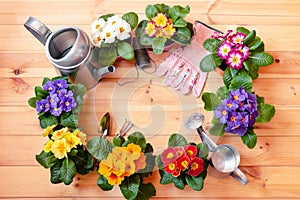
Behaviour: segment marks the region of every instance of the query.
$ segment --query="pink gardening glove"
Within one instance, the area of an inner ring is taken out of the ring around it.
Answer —
[[[199,65],[202,58],[206,56],[209,52],[206,51],[203,46],[203,42],[208,38],[215,33],[215,30],[211,29],[199,22],[194,22],[194,32],[195,32],[190,45],[183,47],[179,47],[166,58],[158,67],[156,73],[157,76],[165,76],[163,83],[164,85],[172,87],[175,90],[179,90],[183,94],[188,94],[192,91],[193,95],[196,97],[200,96],[206,81],[207,77],[207,72],[201,71]]]

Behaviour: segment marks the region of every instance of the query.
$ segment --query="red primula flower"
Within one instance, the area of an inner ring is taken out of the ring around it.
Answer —
[[[175,149],[175,150],[177,154],[178,158],[182,156],[186,155],[184,148],[182,146],[178,146],[173,148]]]
[[[183,171],[187,169],[191,161],[190,160],[188,156],[183,156],[181,157],[177,160],[177,161],[179,168]]]
[[[172,174],[174,173],[177,167],[177,163],[176,162],[172,162],[164,166],[165,172]]]
[[[184,149],[188,157],[191,159],[195,158],[197,154],[197,147],[193,145],[188,145],[184,147]]]
[[[167,149],[163,151],[161,155],[161,159],[162,161],[165,165],[176,161],[178,157],[178,156],[175,149],[171,147],[168,147]]]
[[[193,176],[197,176],[203,171],[204,167],[204,161],[201,159],[197,157],[193,159],[190,163],[190,168],[188,172],[189,175]]]
[[[173,173],[171,174],[175,177],[178,177],[180,175],[181,171],[179,167],[180,166],[176,166],[176,167]]]

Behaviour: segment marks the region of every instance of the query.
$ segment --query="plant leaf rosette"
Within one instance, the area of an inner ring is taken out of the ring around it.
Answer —
[[[169,138],[168,142],[168,146],[156,159],[156,165],[158,166],[160,175],[161,176],[160,183],[163,184],[169,184],[173,183],[176,188],[183,190],[185,188],[186,184],[194,190],[199,191],[203,190],[204,183],[207,173],[208,162],[207,161],[208,152],[208,148],[207,144],[203,143],[196,144],[194,143],[188,143],[184,137],[180,134],[174,133]]]
[[[115,185],[119,187],[123,196],[127,199],[148,199],[151,197],[156,195],[156,191],[154,186],[151,182],[145,183],[143,178],[151,175],[155,164],[155,157],[153,154],[153,149],[151,144],[146,142],[145,136],[139,132],[131,133],[126,140],[123,136],[118,137],[114,137],[112,142],[105,138],[99,137],[93,138],[89,140],[87,146],[88,150],[98,161],[98,172],[99,176],[96,184],[104,191],[112,190]]]
[[[275,114],[275,106],[265,103],[264,98],[257,95],[252,91],[252,81],[258,77],[258,73],[259,67],[270,65],[273,63],[273,57],[264,51],[264,44],[255,32],[242,27],[238,27],[235,34],[230,30],[223,34],[218,33],[204,42],[204,48],[212,53],[202,59],[200,63],[200,68],[205,71],[211,71],[222,64],[227,66],[224,72],[223,81],[225,86],[221,87],[214,93],[204,92],[202,96],[205,110],[214,112],[212,121],[212,125],[209,130],[210,133],[217,136],[222,136],[225,132],[239,135],[245,145],[249,148],[255,148],[257,141],[257,136],[254,132],[254,127],[255,123],[266,123],[270,121]]]
[[[186,45],[190,44],[193,33],[193,25],[185,20],[186,15],[190,13],[190,6],[183,7],[176,5],[171,7],[167,5],[163,4],[155,4],[153,5],[149,5],[145,8],[145,12],[147,19],[141,21],[138,26],[138,31],[137,29],[136,34],[140,39],[141,44],[147,46],[151,46],[155,54],[161,54],[164,50],[166,44],[173,42],[177,43],[181,45]]]

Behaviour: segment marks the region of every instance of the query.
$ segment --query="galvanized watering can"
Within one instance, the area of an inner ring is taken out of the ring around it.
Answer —
[[[98,62],[94,61],[93,56],[93,51],[95,48],[88,38],[87,34],[78,28],[71,26],[67,26],[60,28],[53,32],[51,32],[49,28],[42,23],[33,17],[29,17],[29,18],[24,25],[28,31],[32,33],[45,47],[46,56],[55,68],[59,70],[62,75],[68,75],[73,82],[77,83],[81,83],[86,86],[87,89],[90,89],[97,85],[101,78],[110,73],[115,71],[115,66],[101,66]]]

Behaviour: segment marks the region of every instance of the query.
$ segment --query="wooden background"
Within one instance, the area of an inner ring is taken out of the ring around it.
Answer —
[[[265,97],[265,101],[276,106],[276,114],[270,123],[257,125],[258,143],[254,150],[247,149],[238,137],[230,135],[217,139],[218,143],[229,143],[237,148],[241,155],[241,168],[251,182],[245,187],[226,174],[219,174],[210,168],[202,192],[195,192],[187,187],[183,192],[174,188],[173,185],[160,185],[157,171],[151,178],[157,189],[156,199],[183,199],[187,198],[208,199],[283,199],[300,199],[300,123],[299,119],[300,101],[299,93],[300,83],[300,0],[253,0],[249,1],[229,0],[218,0],[214,1],[204,0],[177,1],[165,0],[164,3],[171,5],[179,4],[183,6],[190,5],[191,13],[186,19],[191,22],[199,20],[222,31],[239,26],[245,26],[250,29],[255,29],[264,41],[267,51],[275,57],[274,65],[260,69],[260,78],[254,81],[254,88],[257,94]],[[97,176],[96,171],[86,176],[77,176],[71,185],[52,185],[49,180],[49,172],[35,161],[35,155],[41,151],[45,138],[41,137],[41,131],[35,110],[27,106],[27,99],[34,95],[34,86],[40,85],[44,76],[53,77],[58,74],[46,58],[43,46],[22,26],[29,16],[33,16],[43,22],[52,30],[65,25],[74,25],[88,32],[90,23],[101,14],[110,13],[123,14],[129,11],[135,11],[144,20],[144,9],[149,1],[115,0],[90,1],[82,0],[0,0],[0,168],[0,199],[62,199],[66,200],[77,199],[89,200],[102,199],[123,199],[118,187],[110,192],[102,192],[95,184]],[[108,111],[112,113],[113,121],[113,135],[118,131],[126,115],[129,114],[132,121],[139,126],[162,127],[150,140],[158,150],[166,146],[168,135],[179,130],[185,119],[185,114],[192,111],[187,108],[184,113],[181,109],[183,105],[196,105],[196,110],[204,113],[207,119],[205,125],[207,129],[211,113],[204,112],[201,100],[196,101],[191,95],[188,100],[182,101],[180,95],[169,88],[162,87],[158,81],[152,85],[148,76],[140,76],[143,81],[129,84],[123,88],[135,87],[128,90],[117,88],[116,81],[130,77],[126,72],[134,72],[134,62],[122,62],[117,63],[117,71],[101,81],[99,85],[87,93],[83,110],[80,117],[80,123],[89,137],[97,136],[97,121]],[[205,90],[213,90],[221,80],[218,74],[211,72]],[[157,104],[162,106],[164,121],[156,120],[152,117],[161,115],[161,110],[150,110]],[[114,108],[125,103],[128,114]],[[197,140],[195,133],[184,131]],[[153,4],[163,2],[152,0]]]

